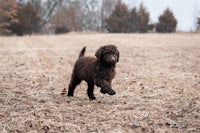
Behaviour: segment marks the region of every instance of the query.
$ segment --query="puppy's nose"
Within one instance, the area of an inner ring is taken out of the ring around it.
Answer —
[[[114,56],[111,56],[111,61],[114,62],[116,61],[114,60],[116,60]]]

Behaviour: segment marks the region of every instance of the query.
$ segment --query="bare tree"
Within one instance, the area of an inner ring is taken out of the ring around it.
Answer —
[[[68,7],[64,9],[60,11],[59,11],[53,16],[51,20],[52,27],[53,29],[62,28],[67,30],[65,31],[76,31],[78,30],[78,26],[79,20],[76,16],[77,11],[78,12],[77,10],[79,9],[72,7]]]
[[[41,15],[43,16],[41,16],[43,19],[42,23],[41,21],[41,26],[43,26],[49,22],[53,14],[55,9],[57,8],[55,7],[59,4],[58,3],[59,0],[53,0],[55,1],[49,0],[47,0],[45,4],[44,2],[45,7],[44,8],[42,12],[41,10],[42,14]],[[61,1],[63,0],[60,0]]]
[[[116,5],[118,1],[116,0],[102,0],[101,7],[101,31],[103,32],[105,29],[105,19],[109,17],[113,11],[115,7],[115,5]]]
[[[81,3],[81,11],[80,15],[81,21],[81,26],[83,31],[96,31],[100,29],[100,9],[99,11],[100,4],[98,0],[82,0]]]

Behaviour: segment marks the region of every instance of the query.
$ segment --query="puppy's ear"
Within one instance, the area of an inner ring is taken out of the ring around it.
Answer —
[[[100,60],[102,52],[102,48],[100,48],[96,51],[95,56],[96,56],[98,60]]]
[[[120,53],[118,51],[117,56],[117,62],[119,62]]]

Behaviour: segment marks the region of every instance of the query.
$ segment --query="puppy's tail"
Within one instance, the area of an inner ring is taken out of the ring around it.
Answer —
[[[84,48],[80,51],[79,56],[79,58],[84,56],[86,49],[86,47],[82,47]]]

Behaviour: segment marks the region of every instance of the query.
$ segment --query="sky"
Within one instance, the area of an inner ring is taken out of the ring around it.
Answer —
[[[196,21],[197,16],[200,16],[200,0],[124,0],[127,5],[128,3],[129,7],[138,6],[142,1],[144,5],[150,13],[150,22],[154,23],[157,22],[159,17],[163,12],[166,8],[168,8],[172,10],[178,22],[177,27],[177,31],[195,31],[196,27],[196,25],[197,19]]]

